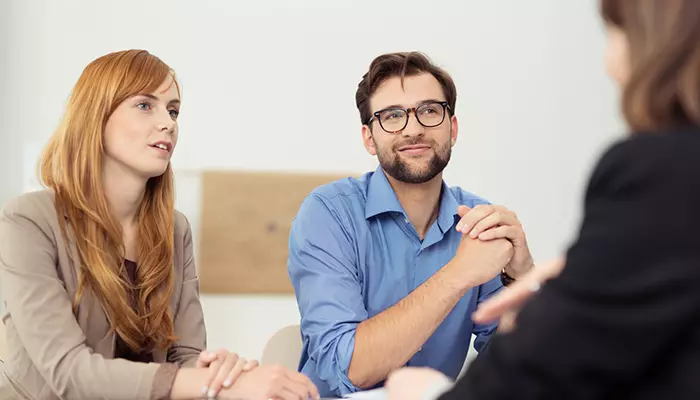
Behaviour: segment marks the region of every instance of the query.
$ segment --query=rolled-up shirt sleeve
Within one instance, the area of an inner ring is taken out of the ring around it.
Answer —
[[[364,305],[360,274],[357,265],[357,253],[351,224],[319,194],[312,193],[304,201],[293,223],[290,234],[288,269],[295,291],[301,316],[301,330],[304,341],[308,342],[309,356],[315,363],[318,377],[328,384],[329,388],[340,396],[361,390],[352,384],[348,377],[348,370],[354,349],[356,326],[369,317]]]
[[[498,327],[498,321],[485,324],[475,324],[473,330],[474,335],[476,336],[474,342],[474,347],[477,352],[482,353],[487,347],[491,337],[496,331]],[[503,289],[503,286],[499,275],[489,281],[479,286],[479,294],[477,302],[479,304],[485,301],[498,292]]]

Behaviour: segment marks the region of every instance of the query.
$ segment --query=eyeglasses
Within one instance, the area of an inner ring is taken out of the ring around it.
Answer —
[[[409,113],[413,111],[418,122],[423,126],[429,128],[439,126],[445,119],[446,110],[452,110],[447,102],[429,102],[416,107],[405,109],[394,107],[381,110],[374,112],[372,117],[368,120],[367,125],[371,124],[375,119],[378,120],[381,127],[385,132],[393,134],[405,129],[408,123],[409,117]]]

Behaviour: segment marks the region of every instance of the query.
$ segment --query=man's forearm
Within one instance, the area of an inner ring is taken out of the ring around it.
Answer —
[[[358,325],[356,332],[354,349],[348,373],[348,377],[353,384],[361,388],[368,388],[385,379],[391,371],[406,364],[428,339],[470,287],[457,279],[456,270],[457,266],[450,262],[406,297],[393,306]]]

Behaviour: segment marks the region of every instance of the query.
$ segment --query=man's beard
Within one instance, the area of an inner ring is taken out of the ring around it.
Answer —
[[[398,181],[413,184],[421,184],[429,181],[442,172],[449,162],[451,155],[451,148],[449,140],[440,148],[430,147],[435,150],[433,156],[425,162],[424,166],[417,167],[413,166],[408,162],[402,158],[397,149],[403,146],[422,143],[424,142],[417,141],[414,143],[403,143],[392,151],[388,149],[378,149],[377,155],[380,165],[387,174]]]

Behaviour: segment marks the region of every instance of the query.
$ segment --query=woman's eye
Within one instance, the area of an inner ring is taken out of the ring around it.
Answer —
[[[174,109],[170,109],[172,110],[169,110],[169,113],[172,118],[175,119],[179,116],[179,110]]]
[[[142,110],[146,111],[151,109],[151,105],[148,103],[143,102],[138,104],[137,103],[137,107]]]

